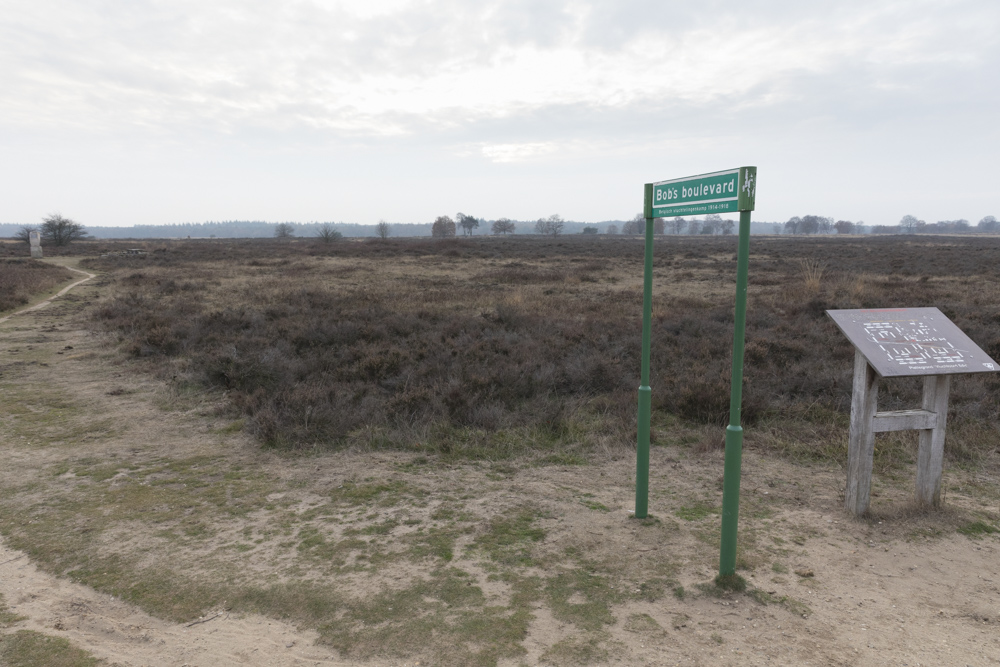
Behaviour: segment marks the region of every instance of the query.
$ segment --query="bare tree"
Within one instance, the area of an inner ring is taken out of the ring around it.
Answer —
[[[720,214],[709,214],[705,216],[701,232],[702,234],[713,235],[721,233],[723,221]]]
[[[619,233],[619,229],[617,225],[613,224],[609,224],[606,228],[605,234],[610,235],[616,235]]]
[[[448,238],[456,236],[456,223],[448,216],[438,216],[432,226],[431,233],[433,238]]]
[[[64,217],[59,214],[52,214],[43,219],[41,227],[41,240],[46,243],[57,246],[67,245],[73,241],[86,238],[87,234],[83,226],[70,219]]]
[[[732,235],[734,231],[735,227],[735,221],[728,219],[723,219],[720,223],[720,230],[723,235]]]
[[[914,216],[909,214],[903,216],[899,223],[900,231],[909,234],[915,233],[920,223],[923,222]]]
[[[638,213],[633,218],[628,221],[626,221],[622,228],[622,233],[626,235],[635,235],[644,234],[645,230],[645,219],[642,213]]]
[[[275,226],[274,233],[274,237],[281,239],[288,239],[293,237],[295,233],[294,226],[290,223],[279,223]]]
[[[662,235],[665,233],[666,227],[664,218],[655,218],[653,223],[655,235]]]
[[[459,212],[456,216],[457,225],[462,228],[465,235],[472,235],[474,229],[478,228],[480,224],[479,220],[473,216]]]
[[[987,233],[1000,231],[1000,225],[995,216],[987,215],[980,220],[977,225],[978,231]]]
[[[794,216],[784,223],[784,229],[786,233],[796,234],[799,233],[800,228],[802,219],[798,216]]]
[[[681,217],[675,217],[668,220],[667,227],[671,234],[677,235],[683,233],[687,226],[687,222],[685,218]]]
[[[540,218],[536,223],[536,233],[557,236],[563,231],[564,221],[559,215],[555,214],[545,218]]]
[[[511,220],[507,218],[500,218],[492,223],[491,230],[492,234],[496,235],[501,234],[515,233],[515,223]]]
[[[22,241],[26,243],[26,244],[30,244],[30,233],[38,231],[36,227],[29,225],[22,226],[15,234],[14,238]]]
[[[323,223],[318,229],[316,236],[322,243],[331,243],[342,238],[342,233],[334,228],[334,226],[330,223]]]
[[[809,234],[826,233],[830,232],[834,221],[831,218],[809,214],[801,217],[798,227],[798,233]]]
[[[389,223],[381,219],[375,226],[375,231],[378,238],[384,241],[389,237],[391,231],[391,227]]]

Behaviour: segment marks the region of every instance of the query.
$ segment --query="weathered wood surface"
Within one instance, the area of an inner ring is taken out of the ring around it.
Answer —
[[[873,429],[874,433],[910,430],[922,430],[935,428],[938,421],[938,414],[925,409],[913,410],[891,411],[877,412],[874,416]]]
[[[940,492],[943,467],[943,456],[946,428],[948,403],[950,388],[950,376],[946,375],[924,377],[923,406],[924,410],[936,413],[937,419],[934,427],[920,431],[917,465],[916,498],[918,503],[937,507],[940,503]]]
[[[856,515],[863,515],[869,508],[874,448],[874,436],[873,423],[877,405],[878,383],[878,376],[860,351],[856,348],[849,436],[847,479],[845,494],[845,506],[848,511]]]

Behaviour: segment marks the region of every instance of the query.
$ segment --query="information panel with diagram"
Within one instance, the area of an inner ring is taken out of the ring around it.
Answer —
[[[990,357],[937,308],[923,308],[831,310],[826,312],[881,377],[912,376],[993,372],[1000,370],[1000,365]]]

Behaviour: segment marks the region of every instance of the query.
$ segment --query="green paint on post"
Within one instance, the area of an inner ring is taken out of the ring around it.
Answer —
[[[726,432],[720,558],[720,576],[735,575],[743,432],[741,425],[741,411],[747,292],[748,283],[749,241],[751,214],[755,204],[756,176],[756,167],[744,167],[739,169],[739,186],[738,203],[740,210],[740,222],[735,309],[735,327],[733,344],[730,422]]]
[[[644,188],[645,241],[644,268],[643,317],[640,386],[638,392],[638,429],[637,446],[635,518],[646,518],[648,514],[648,488],[651,408],[650,366],[653,249],[652,184],[647,184]]]

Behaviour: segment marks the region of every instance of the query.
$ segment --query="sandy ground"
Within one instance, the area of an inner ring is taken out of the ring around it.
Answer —
[[[654,602],[628,602],[612,609],[617,620],[605,638],[609,650],[601,665],[958,665],[1000,665],[1000,541],[994,535],[974,540],[953,531],[976,508],[998,512],[997,502],[950,491],[945,511],[928,513],[906,512],[905,489],[881,485],[874,506],[895,508],[869,521],[854,520],[842,511],[843,471],[828,467],[803,467],[759,456],[750,449],[744,459],[744,500],[781,495],[775,519],[757,526],[760,541],[779,539],[793,547],[786,561],[790,571],[778,572],[763,562],[746,575],[751,586],[774,596],[791,596],[804,606],[764,605],[744,595],[721,599],[695,593],[682,600],[669,595]],[[317,635],[276,620],[217,610],[195,623],[175,624],[152,617],[133,605],[40,571],[25,555],[0,544],[0,590],[11,610],[29,618],[16,626],[64,638],[114,665],[417,665],[417,659],[348,663],[316,642]],[[513,474],[506,489],[482,498],[483,506],[525,497],[536,498],[552,512],[540,550],[557,550],[572,542],[597,557],[620,558],[629,573],[660,559],[686,554],[676,579],[690,591],[713,577],[715,564],[685,531],[666,530],[648,538],[629,521],[634,461],[623,456],[600,466],[600,481],[596,467],[526,467]],[[44,323],[50,329],[39,346],[58,350],[72,344],[76,374],[87,370],[87,352],[101,346],[69,312],[47,314],[44,307],[9,319],[0,330],[0,342],[23,336]],[[675,489],[685,494],[716,485],[713,474],[701,480],[703,470],[721,470],[721,455],[681,456],[676,449],[654,448],[652,513],[658,512],[656,490]],[[545,651],[576,632],[539,605],[524,644],[527,656],[503,665],[542,664]],[[150,408],[142,412],[142,434],[167,433],[177,447],[199,448],[196,423],[211,418]],[[352,471],[390,469],[406,455],[388,453],[374,459],[348,453],[337,455],[337,476],[350,477]],[[296,468],[314,464],[260,455],[249,443],[233,455],[260,462],[272,471],[292,476]],[[458,483],[477,484],[477,469],[458,467],[434,471],[442,492]],[[564,499],[564,489],[596,489],[595,498],[612,510],[598,515]],[[108,371],[94,366],[90,394],[103,396],[111,386]],[[626,621],[645,613],[659,628],[637,630]],[[52,370],[38,369],[37,381],[53,380]],[[77,288],[93,298],[99,289],[92,283]],[[14,447],[4,447],[6,457],[25,457]],[[946,470],[946,487],[956,473]],[[43,456],[59,456],[51,448]]]
[[[250,665],[269,666],[346,665],[327,650],[314,645],[316,633],[300,632],[285,623],[264,617],[233,615],[222,609],[190,624],[172,624],[150,616],[134,606],[88,588],[41,572],[23,554],[0,544],[0,590],[12,611],[29,618],[18,627],[68,639],[75,645],[112,664],[140,667],[196,665]]]

